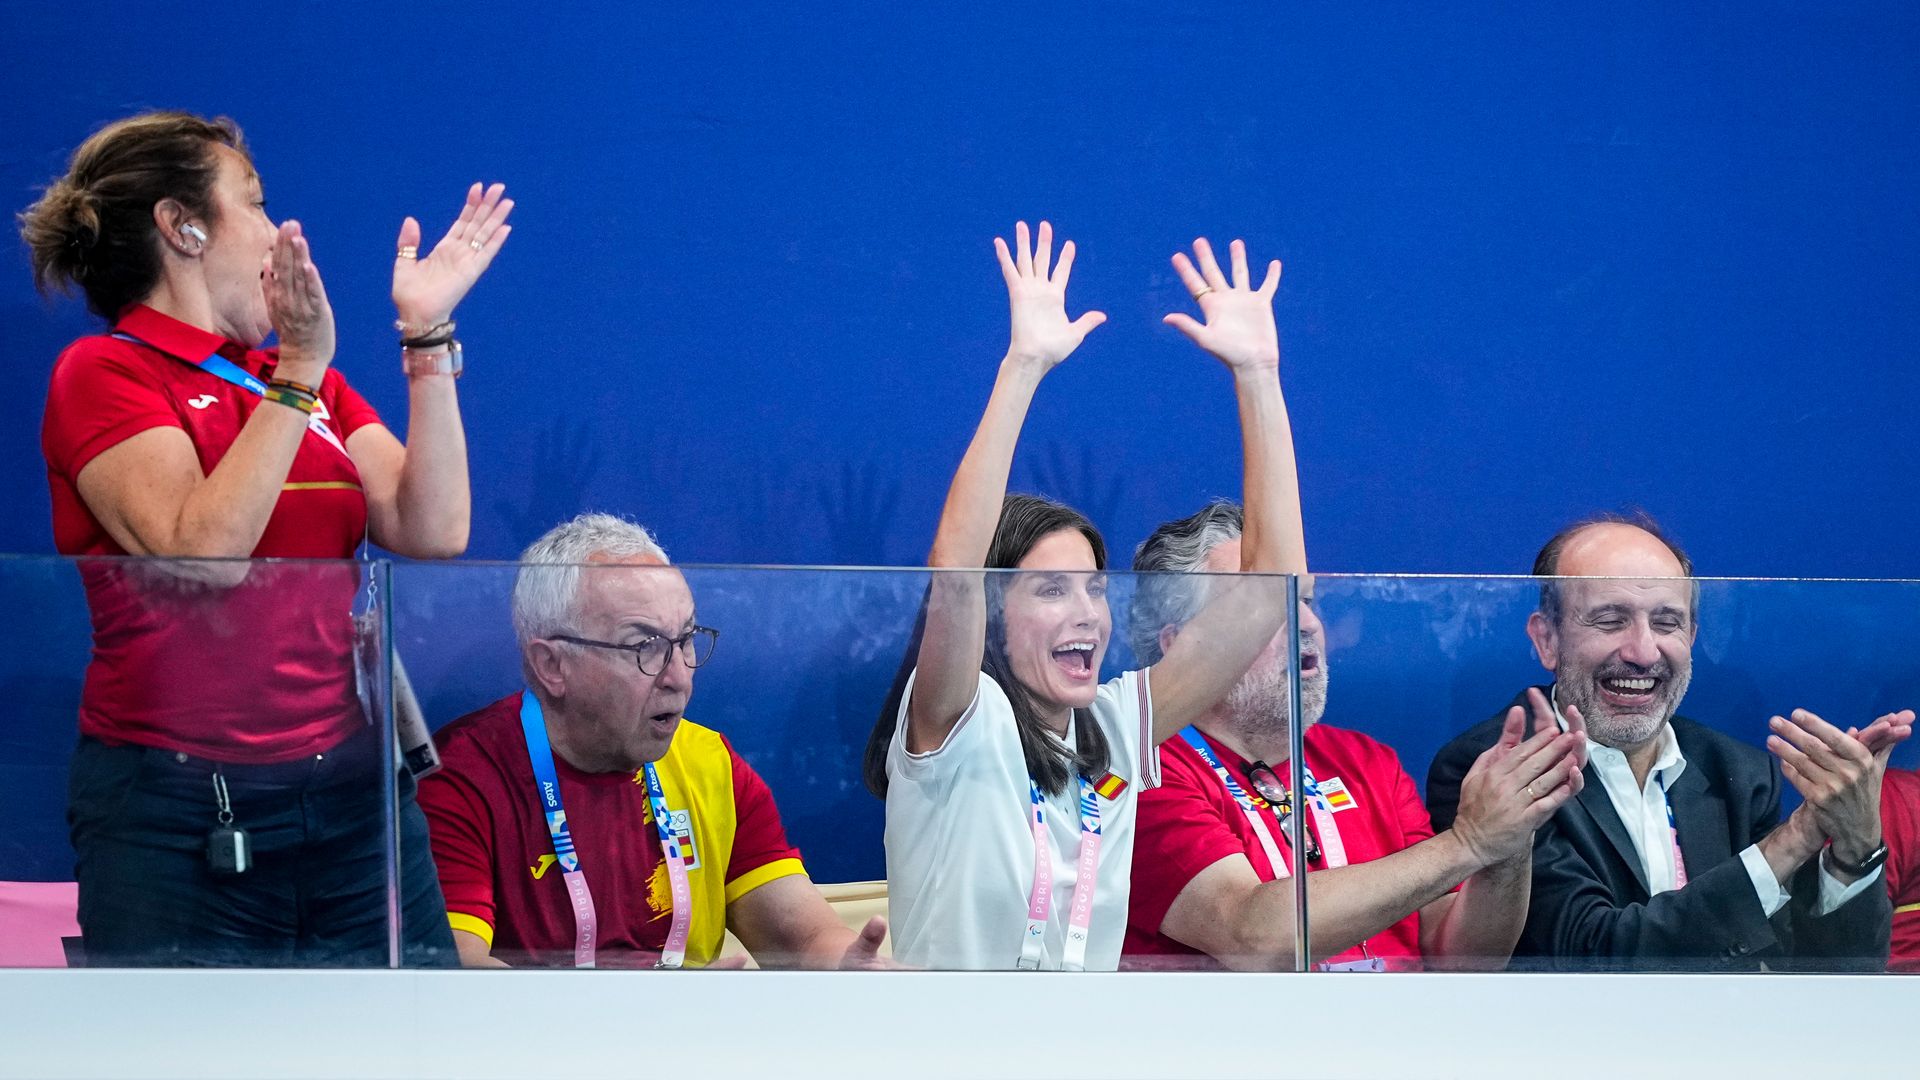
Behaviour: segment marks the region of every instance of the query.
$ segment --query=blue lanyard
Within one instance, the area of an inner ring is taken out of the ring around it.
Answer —
[[[1180,735],[1203,759],[1223,781],[1228,792],[1240,807],[1251,814],[1257,811],[1256,805],[1247,793],[1232,776],[1195,727],[1189,725],[1181,730]]]
[[[595,967],[598,939],[597,916],[565,815],[553,756],[541,706],[531,690],[523,690],[521,712],[522,728],[536,782],[537,793],[552,841],[556,860],[562,871],[562,879],[574,910],[576,927],[575,962],[577,967]]]
[[[257,377],[249,373],[221,355],[216,351],[193,365],[227,382],[240,387],[258,396],[263,396],[267,385]],[[164,352],[164,350],[123,331],[116,331],[112,336]]]
[[[229,383],[258,396],[264,396],[266,384],[216,352],[192,365]],[[308,416],[308,429],[321,437],[351,462],[352,457],[339,437],[335,435],[322,419],[326,414],[323,407],[322,412]],[[165,353],[166,351],[124,331],[116,331],[112,336]]]
[[[579,861],[565,816],[553,756],[541,706],[531,691],[523,691],[520,715],[524,735],[536,782],[537,793],[553,844],[555,857],[563,872],[578,872]]]

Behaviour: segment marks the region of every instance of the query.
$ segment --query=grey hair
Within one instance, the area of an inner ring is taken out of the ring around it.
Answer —
[[[1184,625],[1206,605],[1211,579],[1195,575],[1216,546],[1241,537],[1244,527],[1244,510],[1237,502],[1217,498],[1193,515],[1158,526],[1136,550],[1132,569],[1139,574],[1128,622],[1129,638],[1140,665],[1156,664],[1161,658],[1160,634],[1167,627]]]
[[[651,532],[637,524],[609,514],[584,513],[551,529],[522,552],[511,600],[513,625],[522,649],[532,640],[574,631],[579,611],[581,567],[597,555],[620,559],[652,557],[668,563],[668,557]]]

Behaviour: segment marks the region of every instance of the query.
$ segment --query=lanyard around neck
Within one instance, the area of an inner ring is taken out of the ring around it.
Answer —
[[[1099,796],[1085,776],[1076,774],[1081,829],[1078,848],[1076,877],[1063,952],[1062,970],[1084,971],[1096,888],[1100,846],[1102,841]],[[1029,778],[1034,858],[1034,871],[1027,919],[1018,967],[1029,971],[1039,967],[1043,956],[1044,940],[1051,916],[1053,885],[1050,835],[1045,820],[1045,799],[1036,782]]]
[[[570,832],[562,802],[558,779],[541,706],[531,690],[523,690],[520,714],[523,731],[536,782],[537,794],[554,848],[554,854],[574,909],[576,926],[575,965],[582,968],[594,968],[597,939],[597,919],[591,895]]]
[[[1289,877],[1292,866],[1280,850],[1264,816],[1245,789],[1236,781],[1196,728],[1190,725],[1181,731],[1181,736],[1202,758],[1220,779],[1249,822],[1268,859],[1276,880]],[[1309,768],[1302,762],[1304,802],[1312,816],[1327,868],[1344,867],[1347,861],[1342,840],[1330,806]]]
[[[1678,837],[1677,825],[1673,810],[1670,792],[1663,789],[1663,798],[1669,829],[1674,862],[1675,878],[1675,890],[1685,888],[1688,882],[1688,878],[1683,855]]]
[[[176,358],[256,396],[263,396],[267,388],[264,382],[215,351],[196,363]],[[310,414],[308,418],[308,428],[351,460],[342,442],[321,416]],[[114,331],[114,337],[155,349],[169,356],[174,355],[126,331]]]
[[[594,967],[597,942],[597,916],[564,810],[553,756],[540,702],[530,690],[523,690],[520,717],[542,809],[554,847],[554,854],[574,909],[576,926],[575,961],[576,967]],[[649,802],[669,878],[672,901],[670,930],[657,967],[678,968],[683,967],[690,926],[691,895],[687,866],[692,848],[683,848],[675,832],[655,765],[650,761],[641,768],[648,791]]]

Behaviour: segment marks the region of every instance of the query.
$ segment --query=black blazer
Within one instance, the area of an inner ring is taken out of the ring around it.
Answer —
[[[1885,970],[1892,910],[1883,879],[1825,917],[1813,917],[1819,899],[1818,859],[1805,864],[1787,887],[1792,899],[1770,920],[1765,917],[1738,852],[1765,836],[1781,821],[1781,772],[1771,755],[1678,715],[1670,721],[1688,766],[1668,793],[1689,875],[1687,887],[1651,897],[1640,859],[1591,764],[1584,789],[1535,834],[1531,902],[1513,967],[1583,970]],[[1478,756],[1498,740],[1506,710],[1455,738],[1436,755],[1428,775],[1427,798],[1436,830],[1450,827],[1456,817],[1461,781]],[[1526,707],[1524,691],[1512,703]]]

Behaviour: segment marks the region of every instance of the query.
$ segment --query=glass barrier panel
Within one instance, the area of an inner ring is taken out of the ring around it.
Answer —
[[[396,564],[392,571],[395,656],[436,735],[441,769],[420,785],[451,925],[468,964],[521,966],[877,966],[1014,970],[1022,965],[1035,877],[1034,772],[1051,892],[1029,962],[1042,967],[1176,967],[1221,965],[1152,923],[1128,927],[1143,873],[1164,906],[1194,872],[1171,814],[1148,850],[1143,821],[1164,740],[1203,715],[1207,686],[1223,695],[1256,665],[1264,701],[1285,697],[1285,577],[1171,575],[1158,592],[1126,575],[585,564]],[[1084,948],[1069,945],[1083,849],[1096,853]],[[1172,667],[1173,704],[1155,714],[1151,677],[1137,674],[1148,653]],[[908,675],[931,720],[897,731]],[[957,664],[923,684],[922,647]],[[879,949],[859,939],[876,915],[892,920]],[[1221,784],[1190,749],[1186,780]],[[1221,830],[1246,827],[1223,787]],[[1296,927],[1288,904],[1278,911],[1288,962]],[[804,928],[832,917],[845,929],[824,938]],[[1036,750],[1032,771],[1020,735],[1023,723]]]
[[[1395,968],[1579,971],[1883,971],[1891,921],[1896,967],[1920,945],[1920,907],[1909,908],[1910,821],[1920,816],[1915,744],[1902,740],[1920,695],[1919,582],[1368,577],[1317,575],[1301,632],[1303,698],[1324,700],[1324,719],[1307,730],[1307,763],[1335,806],[1313,822],[1335,827],[1352,868],[1327,877],[1310,915],[1317,954],[1365,931],[1364,950]],[[1579,744],[1553,736],[1577,714],[1587,729],[1586,763],[1576,792],[1567,760],[1543,766]],[[1429,827],[1441,830],[1427,860],[1401,859],[1391,873],[1364,874],[1364,864],[1423,841]],[[1884,869],[1853,874],[1846,859],[1868,860],[1883,833],[1893,853]],[[1869,746],[1889,746],[1892,767],[1876,801]],[[1513,708],[1521,743],[1502,749],[1503,723]],[[1850,760],[1861,780],[1837,798]],[[1534,742],[1534,716],[1553,729]],[[1802,788],[1824,794],[1803,807]]]
[[[128,966],[385,967],[392,961],[388,809],[391,729],[368,703],[386,677],[356,611],[372,612],[364,565],[351,562],[25,558],[0,561],[0,585],[15,609],[35,616],[15,623],[22,646],[10,652],[17,701],[28,704],[9,737],[5,865],[0,871],[0,949],[9,965]],[[413,956],[416,963],[450,956],[440,947]]]

